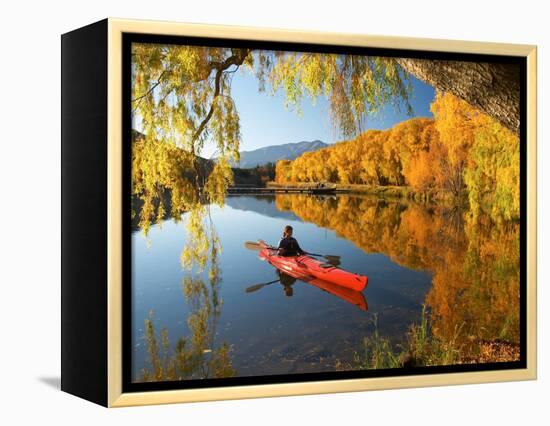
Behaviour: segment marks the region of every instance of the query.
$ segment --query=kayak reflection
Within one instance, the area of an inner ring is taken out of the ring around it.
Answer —
[[[278,269],[276,269],[279,279],[265,283],[253,285],[246,289],[246,293],[252,293],[262,288],[279,282],[283,287],[284,296],[290,297],[294,295],[294,289],[293,287],[298,280],[318,288],[330,294],[355,306],[364,311],[368,311],[368,304],[362,292],[357,291],[330,283],[317,278],[303,275],[299,276],[292,276],[291,273],[285,273]]]
[[[368,304],[362,292],[339,286],[329,282],[324,281],[318,278],[304,276],[294,277],[289,273],[283,272],[277,269],[280,281],[284,288],[284,292],[286,296],[292,296],[294,293],[293,287],[296,281],[298,280],[318,288],[330,294],[355,306],[364,311],[368,311]]]

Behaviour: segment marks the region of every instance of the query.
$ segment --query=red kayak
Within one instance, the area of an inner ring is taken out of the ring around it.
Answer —
[[[343,287],[357,291],[362,291],[366,286],[369,279],[365,276],[349,272],[306,255],[296,256],[278,256],[277,250],[260,240],[259,243],[262,248],[260,252],[260,257],[266,260],[272,265],[283,272],[307,282],[306,277],[319,279],[327,283],[331,283]]]

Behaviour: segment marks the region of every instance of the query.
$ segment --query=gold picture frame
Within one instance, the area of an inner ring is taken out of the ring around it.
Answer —
[[[104,383],[106,399],[97,402],[110,407],[281,396],[451,385],[537,379],[536,317],[537,243],[537,198],[536,104],[537,52],[535,46],[511,44],[348,34],[217,25],[210,25],[118,19],[109,18],[103,22],[101,32],[105,32],[107,50],[106,69],[106,193],[106,292],[105,296],[106,328],[106,375]],[[124,191],[121,165],[123,161],[123,36],[127,33],[173,36],[186,36],[258,41],[415,50],[421,51],[514,56],[525,58],[527,63],[526,105],[527,181],[527,227],[526,334],[526,368],[488,371],[476,371],[307,382],[301,382],[173,390],[161,390],[138,392],[123,392],[122,337],[123,333],[122,312],[124,302],[122,297],[123,215],[123,197]],[[78,370],[73,366],[62,377],[62,387],[67,391],[94,400],[78,389],[69,376]],[[74,344],[70,331],[66,331],[66,344]],[[71,311],[69,307],[64,321],[71,321]],[[64,296],[67,304],[72,302],[71,296]]]

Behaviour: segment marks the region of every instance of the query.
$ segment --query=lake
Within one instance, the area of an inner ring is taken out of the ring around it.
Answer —
[[[152,364],[178,358],[185,361],[188,378],[264,375],[331,371],[352,368],[364,350],[364,340],[376,331],[395,346],[404,340],[411,325],[420,322],[424,304],[433,317],[430,328],[443,339],[467,338],[473,333],[481,338],[517,340],[519,332],[517,313],[519,285],[516,251],[519,229],[515,223],[496,225],[468,219],[468,214],[457,208],[350,195],[321,197],[306,195],[277,195],[269,196],[229,196],[224,206],[206,206],[206,220],[216,241],[214,254],[203,260],[203,267],[194,266],[191,270],[182,267],[182,252],[187,245],[186,213],[179,222],[169,219],[152,226],[146,236],[139,230],[132,233],[132,380],[141,381]],[[276,245],[285,225],[293,225],[295,237],[305,251],[342,256],[340,268],[368,276],[369,282],[363,293],[367,306],[366,311],[330,293],[302,281],[275,282],[251,292],[245,290],[256,284],[277,280],[279,276],[273,266],[258,257],[258,252],[246,249],[243,242],[261,239]]]

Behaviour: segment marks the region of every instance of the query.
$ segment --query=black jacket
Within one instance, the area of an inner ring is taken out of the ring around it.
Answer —
[[[294,256],[303,254],[304,252],[299,245],[296,239],[292,237],[287,237],[281,239],[278,246],[279,251],[279,255],[286,256]]]

